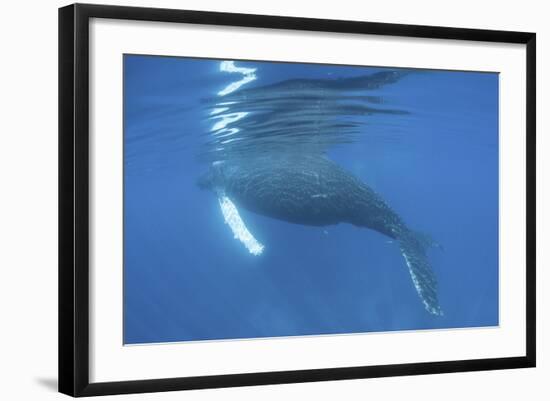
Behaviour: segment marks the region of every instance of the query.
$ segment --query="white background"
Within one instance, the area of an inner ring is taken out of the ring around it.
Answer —
[[[0,81],[2,100],[0,147],[0,173],[2,193],[0,200],[0,264],[4,278],[0,282],[1,327],[0,334],[0,398],[12,400],[24,399],[37,400],[60,399],[65,397],[56,393],[57,257],[57,7],[67,3],[56,1],[28,1],[4,5],[1,32],[2,55]],[[344,0],[333,2],[282,0],[255,4],[249,1],[141,1],[125,2],[110,0],[114,4],[121,4],[346,19],[498,29],[536,31],[538,35],[538,172],[538,206],[548,203],[550,194],[543,177],[550,164],[541,156],[550,151],[550,144],[543,134],[549,127],[542,110],[547,109],[548,83],[544,71],[548,69],[548,50],[550,43],[550,28],[542,1],[525,0],[521,2],[476,1],[464,0],[452,3],[437,1],[405,1],[363,2]],[[549,297],[541,291],[550,284],[544,268],[550,256],[544,247],[550,216],[539,206],[538,293],[539,368],[509,371],[483,372],[383,379],[198,391],[192,392],[123,396],[127,399],[167,399],[212,400],[216,399],[269,400],[313,398],[330,401],[336,398],[357,399],[394,399],[403,395],[410,400],[458,400],[491,398],[545,400],[550,396],[548,350],[546,344]]]

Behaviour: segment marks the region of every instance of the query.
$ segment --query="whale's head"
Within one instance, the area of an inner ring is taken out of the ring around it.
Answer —
[[[203,190],[215,190],[223,188],[224,180],[223,167],[223,162],[213,162],[207,171],[198,177],[196,183],[199,188]]]
[[[212,174],[210,170],[207,171],[199,176],[196,182],[197,186],[202,190],[208,190],[212,188],[213,179]]]

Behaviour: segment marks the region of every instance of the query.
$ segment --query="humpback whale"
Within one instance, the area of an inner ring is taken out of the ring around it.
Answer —
[[[255,213],[291,223],[314,226],[323,226],[346,223],[376,231],[396,241],[404,258],[415,288],[426,310],[431,314],[438,315],[442,314],[437,295],[437,282],[426,253],[427,248],[432,244],[428,238],[409,229],[397,213],[390,208],[380,195],[360,180],[323,155],[290,155],[274,154],[255,157],[237,158],[219,163],[214,163],[198,182],[200,188],[213,190],[219,197],[230,200],[238,208],[244,208]]]
[[[243,208],[255,213],[291,223],[318,227],[346,223],[379,232],[398,244],[414,286],[426,310],[433,315],[442,315],[437,293],[437,281],[427,255],[427,249],[435,244],[427,236],[411,230],[394,210],[370,187],[327,157],[327,149],[336,144],[349,142],[364,126],[363,117],[377,114],[400,115],[408,112],[386,107],[376,91],[386,85],[394,83],[409,73],[404,70],[388,70],[352,77],[320,79],[291,79],[267,85],[242,89],[243,85],[256,79],[255,68],[236,67],[230,62],[222,62],[221,70],[241,73],[244,78],[220,91],[210,107],[209,118],[216,121],[210,132],[207,155],[211,158],[208,170],[197,182],[201,188],[215,191],[225,220],[236,236],[254,256],[262,254],[264,247],[248,230],[238,211]],[[375,91],[371,95],[366,96],[365,91]]]

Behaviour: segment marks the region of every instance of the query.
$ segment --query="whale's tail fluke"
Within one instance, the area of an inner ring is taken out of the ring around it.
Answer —
[[[398,239],[401,252],[406,262],[414,285],[427,311],[435,315],[444,315],[440,307],[437,294],[437,281],[426,253],[428,245],[437,245],[431,241],[428,242],[425,236],[420,236],[413,232],[407,230],[399,235]]]

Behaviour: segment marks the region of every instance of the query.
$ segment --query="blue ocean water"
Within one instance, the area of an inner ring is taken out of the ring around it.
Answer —
[[[498,225],[498,74],[491,73],[238,61],[223,64],[223,60],[127,55],[124,59],[124,344],[430,329],[494,326],[499,324]],[[224,219],[215,193],[199,189],[196,181],[212,164],[227,158],[273,152],[321,152],[375,190],[411,228],[428,234],[443,247],[429,250],[428,255],[438,280],[438,296],[444,316],[427,313],[415,289],[397,243],[377,232],[347,224],[315,227],[288,223],[238,208],[246,227],[266,248],[260,256],[254,256],[236,239]]]

